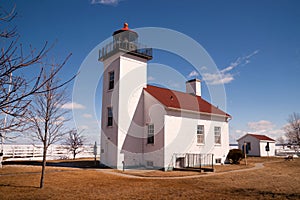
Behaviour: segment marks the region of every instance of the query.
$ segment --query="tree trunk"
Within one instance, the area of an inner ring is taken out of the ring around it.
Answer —
[[[3,152],[0,152],[0,168],[4,167],[3,166],[2,164],[3,160]]]
[[[73,150],[73,160],[75,160],[76,154],[76,150]]]
[[[47,147],[45,143],[43,149],[43,154],[42,169],[40,181],[40,188],[43,188],[44,186],[44,179],[45,173],[46,163]]]

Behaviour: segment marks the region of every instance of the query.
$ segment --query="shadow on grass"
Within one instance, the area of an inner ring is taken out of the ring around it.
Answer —
[[[0,184],[0,187],[4,187],[17,188],[28,188],[39,189],[39,187],[35,186],[30,186],[18,185],[4,184]]]
[[[262,196],[267,199],[300,199],[300,194],[298,193],[291,193],[293,194],[288,193],[284,193],[269,191],[262,191],[252,188],[239,188],[241,189],[236,189],[230,192],[233,194],[237,194],[240,195],[242,194],[249,197],[258,196]]]
[[[64,160],[60,161],[47,161],[47,166],[61,167],[80,168],[106,168],[105,166],[101,165],[99,161],[89,160]],[[41,166],[43,162],[39,161],[6,161],[2,164],[5,165],[26,165],[37,166]]]

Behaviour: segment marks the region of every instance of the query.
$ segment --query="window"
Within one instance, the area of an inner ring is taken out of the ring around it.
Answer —
[[[154,165],[153,161],[147,161],[147,163],[146,163],[148,167],[153,167]]]
[[[200,144],[204,144],[204,125],[197,125],[197,143]]]
[[[113,124],[113,112],[111,107],[108,107],[107,110],[108,114],[107,115],[107,126],[112,126]]]
[[[112,72],[109,72],[109,88],[108,89],[110,90],[114,88],[114,71],[110,71]]]
[[[147,143],[150,144],[154,144],[154,124],[148,124],[148,130]]]
[[[215,161],[216,164],[221,164],[222,159],[220,158],[216,158]]]
[[[221,127],[214,127],[215,142],[215,144],[221,144]]]

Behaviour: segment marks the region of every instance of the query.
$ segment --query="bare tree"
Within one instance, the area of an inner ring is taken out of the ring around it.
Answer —
[[[284,129],[285,131],[285,135],[288,139],[290,143],[295,144],[296,144],[300,145],[300,114],[294,112],[293,114],[289,115],[289,117],[287,121],[288,122],[288,126],[287,124]]]
[[[26,97],[30,96],[41,89],[45,83],[40,80],[40,75],[44,69],[41,68],[40,72],[36,74],[36,78],[32,77],[30,81],[25,79],[21,72],[27,68],[37,66],[44,57],[45,57],[49,50],[46,43],[40,51],[30,48],[30,52],[26,53],[23,50],[22,45],[18,43],[19,36],[16,31],[16,28],[10,28],[10,23],[16,17],[15,7],[8,13],[3,10],[0,10],[0,34],[1,44],[3,44],[0,54],[0,106],[1,122],[4,122],[4,117],[2,116],[8,115],[15,119],[11,122],[1,123],[0,132],[6,131],[8,130],[13,131],[20,125],[16,119],[16,118],[22,116],[28,105],[29,101]]]
[[[20,133],[24,131],[24,126],[26,122],[24,116],[26,113],[27,108],[31,101],[29,97],[34,94],[45,92],[45,84],[51,80],[59,71],[62,66],[63,66],[70,56],[70,54],[61,65],[61,67],[57,67],[53,73],[45,79],[42,79],[41,76],[45,70],[46,65],[41,65],[41,61],[45,59],[48,53],[51,49],[46,42],[40,50],[30,47],[26,51],[18,41],[20,37],[16,30],[16,27],[12,26],[12,22],[17,14],[14,7],[8,12],[0,7],[0,38],[1,42],[0,57],[0,135],[2,147],[0,153],[0,167],[3,156],[3,144],[6,139],[14,138],[15,134],[12,135],[8,133]],[[26,78],[22,73],[27,70],[30,70],[31,76]],[[39,69],[35,74],[33,69]]]
[[[285,144],[285,140],[283,136],[282,136],[278,138],[277,139],[278,144],[282,145],[283,149],[284,149]]]
[[[42,77],[43,81],[48,80],[43,87],[44,93],[35,94],[28,111],[28,115],[27,119],[33,139],[37,140],[43,144],[43,153],[42,170],[40,182],[40,188],[43,188],[44,184],[44,179],[47,156],[47,150],[50,145],[57,142],[62,140],[69,131],[64,124],[68,121],[67,116],[68,110],[62,108],[62,105],[67,102],[66,95],[66,91],[64,87],[62,87],[56,75],[57,68],[61,68],[60,64],[59,66],[52,67],[48,75],[45,70]]]
[[[71,132],[70,130],[68,137],[66,138],[65,145],[67,145],[67,149],[73,154],[73,159],[75,159],[76,155],[82,152],[83,150],[82,148],[84,143],[86,139],[82,134],[83,133],[83,129],[81,132],[79,132],[75,129],[74,128]]]

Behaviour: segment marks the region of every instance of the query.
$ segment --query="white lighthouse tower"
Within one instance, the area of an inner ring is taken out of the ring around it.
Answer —
[[[123,28],[113,33],[113,41],[102,48],[99,53],[99,60],[104,63],[103,85],[102,102],[102,120],[101,124],[102,128],[101,135],[101,163],[112,168],[122,169],[127,157],[134,157],[134,162],[129,165],[137,165],[141,162],[137,156],[130,150],[130,145],[135,145],[134,149],[138,149],[136,146],[139,145],[134,138],[138,139],[144,133],[143,122],[143,89],[147,83],[147,61],[152,59],[152,48],[142,48],[138,41],[138,34],[128,28],[128,24],[126,22]],[[130,138],[129,142],[126,143],[126,138]],[[142,149],[142,143],[140,145]]]

